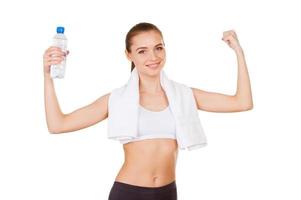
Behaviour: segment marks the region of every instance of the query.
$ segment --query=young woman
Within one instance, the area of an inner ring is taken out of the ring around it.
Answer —
[[[125,156],[125,160],[116,178],[109,195],[109,200],[177,200],[177,191],[175,179],[175,173],[178,151],[178,145],[176,139],[166,138],[154,138],[128,142],[123,145]],[[160,84],[160,72],[164,66],[166,58],[165,48],[162,33],[155,25],[148,23],[140,23],[133,26],[126,36],[126,48],[125,52],[128,59],[132,64],[132,70],[136,67],[139,77],[139,100],[141,112],[144,113],[143,117],[149,120],[153,117],[165,119],[171,116],[170,110],[168,109],[169,103],[166,94]],[[62,113],[56,97],[53,81],[50,76],[50,67],[51,65],[60,63],[69,52],[65,55],[59,48],[51,47],[44,52],[44,63],[45,105],[46,117],[48,129],[50,133],[64,133],[79,130],[95,124],[107,118],[108,116],[108,102],[110,93],[103,95],[90,104],[76,110],[67,114]],[[191,88],[198,109],[211,112],[236,112],[250,110],[253,106],[250,82],[243,51],[238,41],[236,33],[232,30],[223,32],[223,39],[236,53],[238,65],[238,75],[237,90],[235,95],[229,95],[201,90],[196,88]],[[166,121],[167,126],[171,124]],[[143,124],[147,127],[147,122]]]

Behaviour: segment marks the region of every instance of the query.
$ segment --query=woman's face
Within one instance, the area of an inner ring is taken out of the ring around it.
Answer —
[[[165,63],[166,58],[166,54],[163,39],[160,34],[156,31],[146,31],[148,32],[144,32],[140,33],[132,38],[131,52],[130,53],[126,51],[127,58],[131,61],[134,62],[135,66],[136,67],[138,72],[148,75],[154,75],[159,74]]]

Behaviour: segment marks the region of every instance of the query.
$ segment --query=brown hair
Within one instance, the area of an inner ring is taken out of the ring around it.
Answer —
[[[163,38],[162,32],[160,31],[158,27],[157,28],[154,24],[143,22],[141,23],[139,23],[132,27],[127,34],[126,37],[125,41],[126,49],[129,53],[131,52],[130,48],[132,44],[132,38],[142,32],[152,31],[157,31],[161,36]],[[133,62],[131,64],[131,71],[133,70],[135,66]]]

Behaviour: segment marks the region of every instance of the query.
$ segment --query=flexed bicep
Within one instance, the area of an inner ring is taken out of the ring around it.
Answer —
[[[195,88],[191,88],[197,104],[198,109],[210,112],[237,112],[249,110],[249,108],[244,106],[235,95],[230,95],[213,92],[206,91],[199,89]]]

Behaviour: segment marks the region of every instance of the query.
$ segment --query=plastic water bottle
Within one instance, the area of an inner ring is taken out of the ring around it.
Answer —
[[[57,33],[53,38],[53,46],[55,46],[61,48],[63,52],[67,53],[67,39],[64,33],[64,27],[57,27]],[[50,70],[50,74],[52,78],[63,78],[65,77],[66,61],[66,56],[63,61],[60,63],[55,65],[51,65]]]

